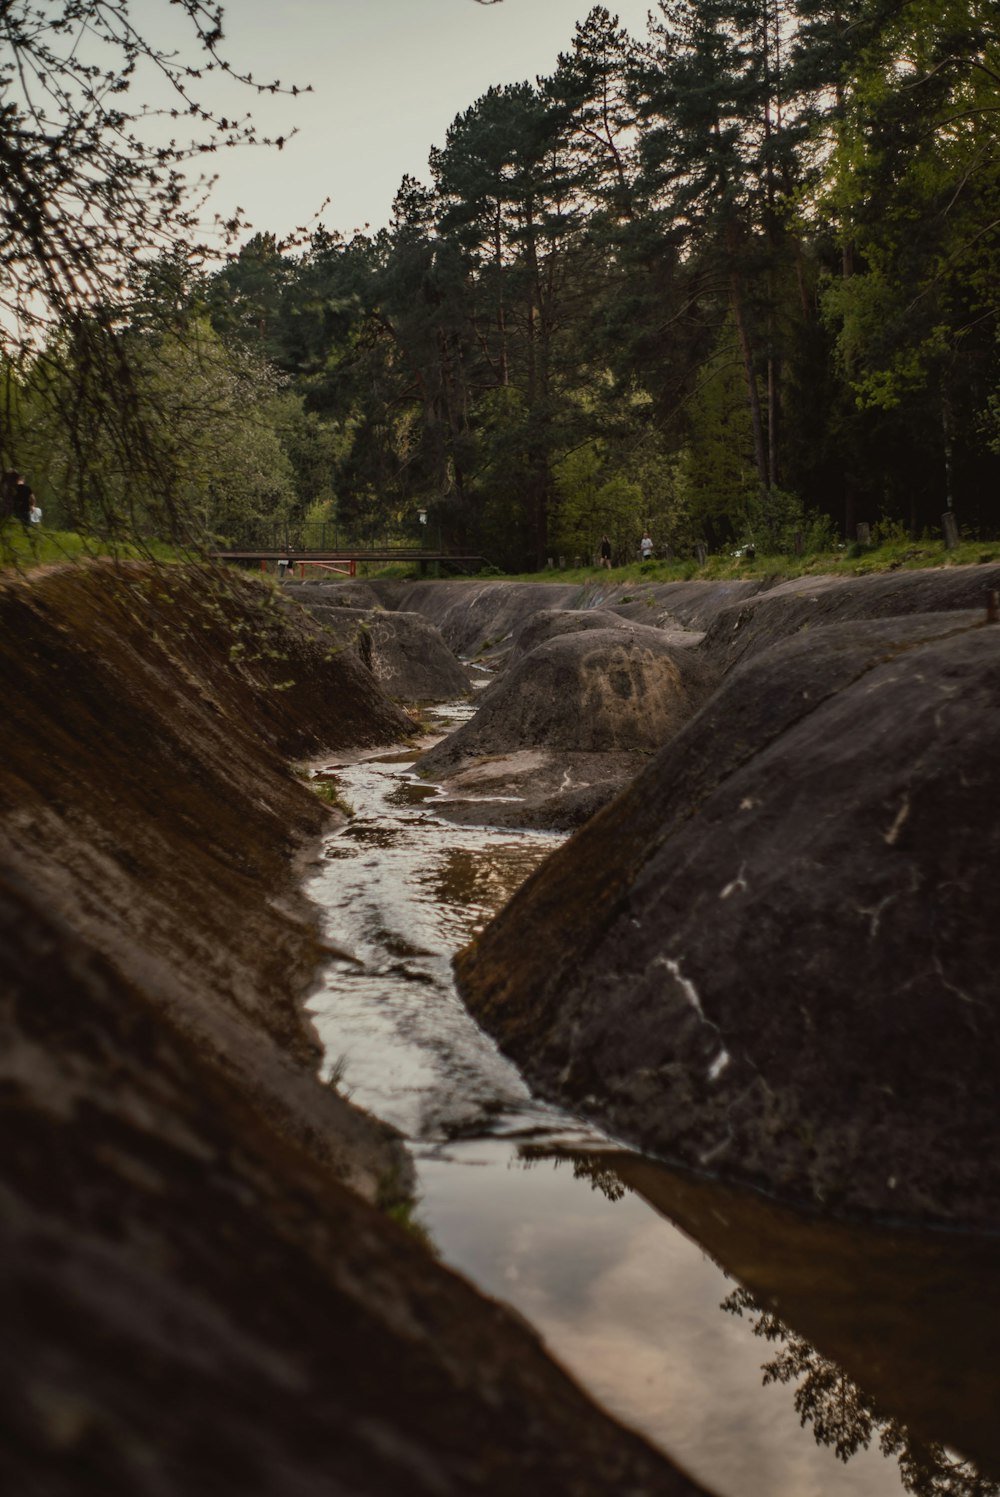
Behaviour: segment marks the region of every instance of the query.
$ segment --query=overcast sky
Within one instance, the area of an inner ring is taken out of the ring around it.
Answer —
[[[570,48],[576,22],[588,14],[590,0],[502,0],[501,4],[481,5],[472,0],[228,0],[226,6],[227,56],[259,78],[313,86],[314,93],[295,99],[247,99],[260,126],[273,135],[299,130],[282,151],[235,150],[212,159],[221,179],[213,203],[225,214],[239,203],[256,227],[282,235],[311,220],[327,197],[320,221],[346,235],[366,224],[377,230],[388,222],[394,195],[405,172],[426,181],[429,147],[442,144],[448,124],[492,85],[533,79],[552,70],[559,52]],[[635,36],[643,36],[651,0],[624,0],[608,7]],[[133,14],[162,22],[165,0],[133,0]],[[202,90],[207,101],[218,96],[211,78]]]

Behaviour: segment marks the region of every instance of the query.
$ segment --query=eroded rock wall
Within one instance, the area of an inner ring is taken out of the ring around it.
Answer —
[[[995,725],[1000,707],[1000,631],[961,607],[991,580],[981,574],[919,591],[928,610],[886,617],[888,583],[879,578],[866,619],[863,588],[852,585],[830,615],[854,621],[787,631],[795,636],[767,649],[763,631],[768,595],[747,606],[761,611],[758,646],[628,788],[554,854],[457,963],[469,1005],[544,1092],[590,1112],[619,1136],[660,1155],[813,1205],[979,1225],[1000,1223],[1000,1122],[994,1082],[1000,1060],[1000,1013],[995,976],[1000,955],[994,884],[1000,845],[1000,786],[995,773]]]

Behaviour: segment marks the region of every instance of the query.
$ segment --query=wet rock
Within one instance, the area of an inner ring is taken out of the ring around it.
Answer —
[[[306,601],[303,605],[335,638],[339,646],[353,651],[388,695],[397,700],[411,703],[453,700],[469,693],[470,675],[446,645],[437,629],[417,613],[316,604]]]
[[[1000,841],[1000,802],[992,727],[1000,701],[1000,634],[953,614],[943,621],[917,617],[842,624],[801,634],[746,661],[628,788],[552,857],[456,964],[469,1006],[547,1094],[588,1109],[618,1135],[664,1157],[814,1205],[972,1224],[1000,1223],[1000,1186],[995,1079],[1000,1058],[1000,1017],[995,978],[1000,952],[994,884]]]
[[[457,768],[452,774],[439,768],[433,776],[445,785],[445,793],[434,801],[434,813],[457,824],[562,831],[573,831],[605,804],[635,775],[645,758],[628,752],[603,754],[559,752],[536,749],[489,756]]]

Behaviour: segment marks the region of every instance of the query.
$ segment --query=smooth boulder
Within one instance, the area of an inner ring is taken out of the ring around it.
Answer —
[[[700,704],[710,686],[710,676],[692,652],[671,646],[659,630],[628,625],[557,635],[518,659],[489,692],[474,718],[429,752],[421,764],[429,775],[480,756],[534,748],[583,753],[654,753],[672,736]]]
[[[334,635],[339,645],[353,651],[388,695],[396,700],[413,703],[451,700],[469,694],[470,682],[468,673],[445,643],[437,629],[418,614],[323,604],[307,604],[310,613]]]

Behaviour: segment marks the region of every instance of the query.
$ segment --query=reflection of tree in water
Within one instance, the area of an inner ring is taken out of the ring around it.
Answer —
[[[881,1410],[875,1401],[835,1365],[758,1303],[747,1289],[737,1288],[720,1307],[742,1318],[745,1312],[753,1319],[753,1333],[781,1346],[773,1360],[763,1364],[764,1384],[797,1382],[793,1403],[803,1425],[811,1424],[817,1442],[831,1447],[844,1462],[859,1450],[867,1448],[876,1434],[884,1456],[897,1457],[904,1486],[917,1497],[1000,1497],[1000,1485],[981,1476],[973,1464],[936,1443],[918,1439],[904,1424]]]
[[[613,1202],[621,1200],[627,1192],[627,1188],[614,1169],[603,1162],[600,1154],[584,1156],[582,1155],[572,1158],[574,1179],[585,1179],[590,1182],[592,1189],[600,1191],[607,1199]]]
[[[592,1189],[599,1191],[611,1202],[618,1202],[630,1191],[608,1160],[600,1152],[587,1154],[556,1152],[544,1146],[522,1145],[518,1155],[524,1169],[529,1169],[543,1160],[549,1160],[558,1168],[569,1161],[572,1165],[574,1179],[589,1180]]]

